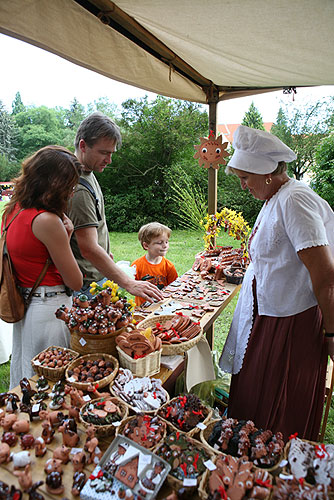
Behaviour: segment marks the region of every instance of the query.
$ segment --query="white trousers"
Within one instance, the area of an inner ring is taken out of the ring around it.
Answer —
[[[63,321],[56,318],[55,313],[58,308],[64,303],[69,309],[72,305],[72,297],[68,297],[65,293],[51,297],[33,297],[26,314],[24,318],[13,325],[13,337],[12,354],[10,372],[10,389],[15,388],[23,377],[31,378],[35,373],[31,365],[31,359],[43,350],[52,345],[65,347],[69,347],[70,341],[70,333],[67,326]],[[64,290],[64,285],[49,287],[38,287],[35,292],[40,294]]]

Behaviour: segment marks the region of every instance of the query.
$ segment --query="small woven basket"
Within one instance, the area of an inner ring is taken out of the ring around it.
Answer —
[[[134,376],[142,377],[147,376],[151,376],[155,374],[159,373],[160,369],[161,355],[162,350],[152,352],[146,356],[135,360],[130,356],[125,353],[118,345],[116,348],[118,353],[120,366],[127,369],[130,369]]]
[[[118,371],[119,365],[118,360],[114,357],[108,354],[100,353],[95,353],[82,356],[76,359],[72,362],[68,366],[65,372],[65,376],[67,383],[75,387],[84,391],[87,391],[89,386],[98,383],[98,387],[102,388],[108,385],[115,378]],[[94,361],[99,359],[103,359],[106,361],[110,361],[113,365],[113,371],[107,376],[96,382],[85,382],[72,381],[69,372],[81,364],[81,362],[87,360]]]
[[[49,380],[54,381],[62,380],[65,376],[65,372],[67,368],[73,361],[79,357],[79,353],[71,349],[66,348],[58,346],[50,346],[42,351],[31,360],[31,364],[33,369],[38,376],[43,376]],[[71,353],[73,356],[73,360],[66,365],[62,367],[52,368],[36,363],[40,354],[48,351],[52,349],[60,349],[67,352]]]
[[[187,351],[196,345],[203,337],[203,332],[202,327],[200,331],[193,339],[177,344],[169,344],[171,345],[162,344],[162,355],[172,355],[181,354]],[[140,322],[140,328],[155,327],[157,323],[164,324],[166,321],[174,319],[177,315],[154,315],[156,316],[151,316]]]
[[[123,435],[126,425],[136,418],[136,415],[133,415],[122,420],[122,421],[121,425],[116,428],[116,436],[119,435]],[[167,433],[167,425],[166,428],[163,434],[161,440],[154,446],[146,449],[153,451],[158,448],[165,438]],[[148,414],[146,413],[145,412],[144,416]],[[142,443],[141,446],[143,446],[146,448]],[[147,415],[151,417],[153,416],[151,415]],[[162,420],[160,417],[158,419]]]
[[[112,395],[121,399],[124,403],[129,409],[132,413],[143,413],[151,415],[154,415],[158,410],[155,409],[151,410],[143,410],[142,412],[138,411],[138,410],[136,407],[132,406],[125,401],[113,391],[113,383],[111,383],[109,387],[109,389]],[[166,399],[166,403],[168,403],[170,399],[170,397],[167,391],[163,388],[162,389],[165,394]]]
[[[94,428],[95,434],[100,437],[113,436],[118,428],[118,427],[112,424],[106,425],[99,425],[90,423],[84,420],[83,415],[86,408],[92,401],[90,401],[83,406],[80,411],[79,417],[81,422],[85,428],[89,427],[91,424]],[[103,398],[92,400],[95,402],[101,402],[107,399],[109,400],[119,407],[121,415],[121,420],[119,421],[122,425],[123,420],[127,419],[128,413],[128,409],[126,405],[125,405],[123,401],[116,397],[112,397],[108,398]]]
[[[116,337],[123,332],[128,328],[133,328],[129,324],[128,326],[106,335],[94,334],[83,334],[76,330],[70,330],[71,334],[71,338],[70,342],[71,348],[79,353],[84,355],[92,353],[101,353],[101,352],[115,356],[117,355],[116,346]]]
[[[207,453],[212,461],[213,461],[216,456],[212,452],[210,448],[196,440],[188,436],[187,435],[187,439],[190,444],[195,448],[200,449],[204,449]],[[172,475],[168,473],[167,479],[168,483],[172,489],[176,490],[177,491],[184,487],[182,481],[176,478]],[[203,473],[197,477],[197,485],[196,490],[201,482],[202,478],[205,473]],[[160,447],[157,447],[155,451],[155,455],[156,454]]]
[[[198,490],[199,495],[202,500],[207,500],[209,493],[208,484],[211,472],[209,471],[211,470],[206,470],[201,479]],[[263,500],[269,500],[271,493],[271,489],[269,489],[269,493],[268,494]],[[271,486],[273,483],[273,479],[269,472],[269,479]],[[219,457],[217,456],[212,460],[214,464],[215,463]],[[252,472],[257,469],[253,465],[252,470]],[[247,497],[245,496],[244,498],[248,498],[248,495]],[[228,491],[227,494],[228,496]]]
[[[188,437],[192,437],[194,436],[202,430],[198,427],[195,427],[189,431],[188,432],[182,431],[182,429],[178,427],[177,427],[171,422],[167,419],[162,416],[161,415],[161,410],[166,407],[171,406],[169,405],[178,399],[178,397],[176,397],[172,399],[167,403],[166,403],[157,411],[157,415],[163,420],[165,421],[168,426],[171,432],[176,431],[182,432],[182,433],[187,435]],[[205,409],[204,411],[205,413],[205,418],[201,423],[207,426],[211,420],[212,414],[212,409],[203,405]],[[207,444],[206,442],[206,446],[209,447]]]
[[[212,432],[213,428],[216,423],[221,421],[221,419],[218,419],[210,421],[206,429],[201,430],[200,434],[200,438],[203,444],[210,448],[212,452],[213,452],[217,455],[227,455],[227,453],[225,453],[210,446],[207,441]],[[281,455],[277,460],[274,466],[270,467],[267,467],[253,466],[258,468],[259,469],[263,469],[270,473],[275,475],[276,471],[278,471],[279,473],[280,467],[280,462],[282,461],[284,453],[284,449]]]

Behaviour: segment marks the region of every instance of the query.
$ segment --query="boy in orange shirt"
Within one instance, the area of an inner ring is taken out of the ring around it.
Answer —
[[[171,229],[164,225],[157,222],[152,222],[141,227],[138,233],[138,238],[144,250],[148,253],[132,263],[132,266],[136,266],[135,280],[147,280],[156,285],[160,290],[175,280],[178,276],[174,265],[169,260],[165,258],[169,247],[169,238],[171,233]],[[146,301],[145,299],[135,296],[136,305],[139,306]]]

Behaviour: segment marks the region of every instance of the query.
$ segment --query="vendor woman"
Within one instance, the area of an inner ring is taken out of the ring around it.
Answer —
[[[232,373],[228,411],[229,417],[253,420],[257,427],[282,432],[285,440],[297,432],[299,437],[317,441],[323,410],[326,372],[328,354],[334,359],[334,213],[328,204],[304,183],[288,177],[286,163],[296,159],[296,154],[275,136],[267,132],[241,126],[235,131],[233,145],[235,151],[226,169],[239,177],[242,189],[247,189],[256,198],[265,202],[258,216],[249,239],[249,251],[250,263],[246,272],[227,340],[220,361],[220,366],[226,371]]]

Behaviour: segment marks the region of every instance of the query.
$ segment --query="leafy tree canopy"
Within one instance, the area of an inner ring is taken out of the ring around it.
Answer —
[[[263,119],[262,116],[256,107],[255,108],[254,102],[252,102],[242,121],[242,125],[261,130],[265,130],[263,123]]]

